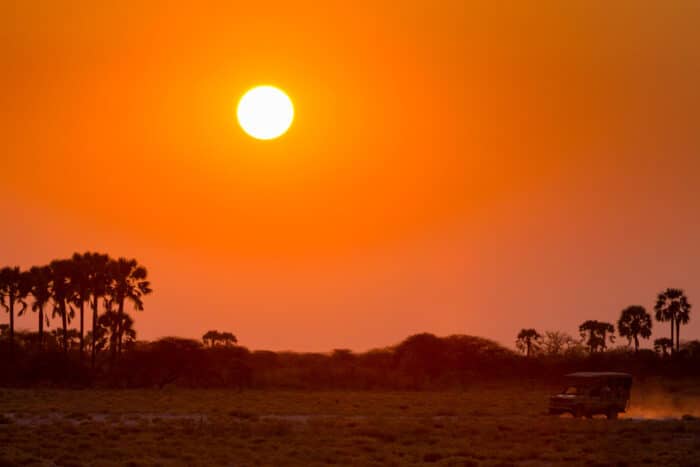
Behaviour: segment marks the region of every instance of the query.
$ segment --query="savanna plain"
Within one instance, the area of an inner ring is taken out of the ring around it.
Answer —
[[[633,387],[631,407],[617,420],[545,416],[548,396],[562,388],[533,381],[473,384],[460,390],[439,392],[203,390],[168,388],[157,390],[112,390],[0,389],[0,465],[107,465],[325,465],[400,465],[423,464],[466,466],[546,465],[699,465],[700,455],[700,383],[648,380]]]

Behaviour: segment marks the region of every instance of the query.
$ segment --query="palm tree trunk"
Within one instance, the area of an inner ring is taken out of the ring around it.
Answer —
[[[638,353],[639,343],[638,337],[635,333],[634,337],[635,343],[635,354],[637,354]]]
[[[80,357],[79,357],[81,362],[83,361],[84,351],[84,301],[82,301],[82,297],[81,296],[80,311]]]
[[[119,302],[118,314],[117,333],[117,355],[120,356],[122,349],[122,338],[123,328],[122,324],[123,318],[124,302],[124,298],[121,298]]]
[[[38,337],[39,343],[38,341],[39,351],[43,350],[43,325],[44,323],[43,306],[42,304],[39,308],[38,315],[39,316]]]
[[[91,367],[94,371],[95,366],[96,356],[96,341],[97,331],[98,309],[98,297],[95,297],[92,306],[93,310],[92,317],[92,332],[91,355]]]
[[[677,319],[675,323],[676,327],[676,351],[677,353],[680,352],[680,321],[678,320]]]
[[[110,350],[110,366],[113,368],[116,360],[117,352],[116,326],[112,326],[110,330],[109,342]]]
[[[110,352],[110,365],[113,365],[116,358],[116,345],[114,337],[110,332],[109,340]]]
[[[10,340],[10,355],[14,357],[14,297],[11,295],[9,295],[9,302],[10,326],[9,330],[10,334],[9,336]]]
[[[109,338],[110,354],[110,364],[113,368],[116,360],[117,346],[117,341],[116,336],[118,329],[116,323],[110,323],[110,334]],[[110,303],[110,309],[105,312],[112,311],[112,303]]]
[[[675,353],[674,350],[674,327],[674,321],[673,317],[670,321],[671,327],[671,354]]]
[[[63,345],[64,353],[67,354],[68,352],[67,328],[67,312],[65,303],[64,301],[61,305],[61,312],[63,332]]]

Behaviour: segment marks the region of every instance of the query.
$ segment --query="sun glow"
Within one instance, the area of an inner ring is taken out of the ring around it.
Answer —
[[[284,134],[291,125],[294,117],[294,107],[289,97],[281,90],[272,86],[259,86],[251,89],[245,93],[238,103],[237,112],[238,121],[243,130],[249,135],[259,140],[268,140],[276,138]]]

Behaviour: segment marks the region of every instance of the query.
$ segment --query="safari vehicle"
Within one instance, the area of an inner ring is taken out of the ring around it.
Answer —
[[[566,375],[567,385],[562,392],[551,397],[549,403],[549,414],[556,414],[570,413],[575,417],[591,417],[598,414],[604,414],[609,419],[616,419],[619,413],[624,413],[628,407],[632,382],[632,376],[626,373],[606,372],[579,372]]]

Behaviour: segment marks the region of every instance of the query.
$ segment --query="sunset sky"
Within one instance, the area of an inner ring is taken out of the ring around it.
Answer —
[[[135,318],[140,339],[174,335],[198,338],[209,329],[232,331],[249,348],[325,351],[340,347],[361,350],[393,344],[414,332],[481,335],[511,346],[520,327],[573,333],[586,318],[616,322],[621,308],[638,303],[652,309],[656,293],[667,287],[683,287],[695,307],[680,339],[700,337],[700,1],[467,2],[463,0],[422,1],[108,2],[0,2],[0,180],[0,265],[30,266],[89,250],[136,258],[148,267],[155,292]],[[297,113],[287,135],[263,142],[247,136],[236,123],[236,104],[247,88],[270,83],[288,92]],[[19,329],[35,328],[34,315],[18,320]],[[669,326],[655,324],[654,337],[669,336]]]

